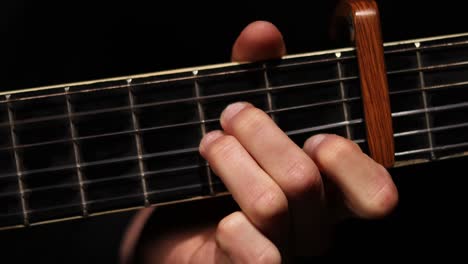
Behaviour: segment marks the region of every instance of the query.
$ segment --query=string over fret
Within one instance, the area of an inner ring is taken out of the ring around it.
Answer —
[[[65,100],[66,100],[67,108],[68,120],[70,128],[71,138],[73,146],[73,150],[74,158],[76,166],[76,170],[78,181],[80,193],[81,205],[82,212],[84,217],[88,217],[88,209],[84,183],[81,168],[81,157],[79,147],[77,140],[78,133],[74,123],[72,119],[73,109],[70,99],[70,97],[68,93],[70,88],[66,86],[65,91],[66,95]]]
[[[426,110],[424,114],[425,121],[425,125],[427,129],[427,133],[428,139],[429,149],[431,149],[430,156],[432,160],[436,159],[435,153],[433,150],[434,146],[434,142],[433,135],[431,131],[431,126],[430,113],[431,112],[427,111],[428,107],[427,92],[424,90],[426,86],[425,84],[424,73],[422,70],[419,70],[418,74],[420,85],[423,106],[424,110]],[[420,42],[413,43],[417,49],[416,52],[417,65],[419,69],[423,68],[421,57],[421,53],[419,50],[420,46]]]
[[[195,78],[194,79],[194,84],[195,96],[197,100],[197,110],[200,121],[200,128],[202,136],[203,137],[205,136],[207,131],[206,126],[206,122],[205,115],[202,104],[201,105],[200,98],[201,94],[200,91],[200,87],[198,82],[196,78]],[[205,161],[207,178],[208,182],[209,191],[210,195],[215,195],[215,193],[213,181],[213,177],[208,161]],[[198,72],[198,70],[193,70],[195,71],[192,71],[193,76],[197,78]]]
[[[346,101],[345,102],[346,97],[345,86],[343,81],[340,81],[340,97],[343,102],[342,103],[343,112],[344,120],[348,122],[350,121],[350,115],[348,109],[348,105]],[[339,61],[337,61],[337,68],[338,78],[341,79],[344,77],[343,74],[342,63]],[[352,138],[351,132],[349,124],[347,124],[346,127],[346,137],[351,140]],[[341,54],[342,53],[338,52],[334,54],[337,58],[341,58]]]
[[[30,224],[27,201],[25,195],[25,190],[23,180],[23,173],[21,156],[16,148],[18,144],[17,136],[15,130],[14,116],[11,103],[10,105],[10,95],[6,95],[8,116],[8,120],[10,128],[11,143],[13,147],[15,164],[16,168],[16,176],[17,174],[19,193],[21,202],[21,206],[23,217],[23,222],[24,226],[29,226]]]
[[[274,108],[273,103],[271,92],[271,87],[270,82],[268,76],[268,71],[266,63],[263,63],[262,66],[263,70],[264,82],[266,91],[267,101],[267,109],[270,114],[271,118],[275,121],[276,119],[273,112]]]
[[[147,208],[150,204],[148,194],[147,184],[145,172],[146,170],[145,165],[143,160],[142,139],[140,133],[140,126],[136,115],[136,111],[134,105],[135,105],[135,101],[131,86],[132,78],[127,80],[128,89],[128,93],[130,108],[132,115],[132,122],[133,130],[135,131],[134,136],[137,151],[138,163],[139,172],[141,180],[142,189],[144,197],[144,203]]]

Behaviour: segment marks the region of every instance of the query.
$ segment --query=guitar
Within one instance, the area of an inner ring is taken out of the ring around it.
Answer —
[[[93,81],[2,92],[0,96],[0,163],[0,225],[2,229],[15,228],[86,217],[149,206],[170,204],[229,195],[222,183],[198,153],[198,142],[207,131],[219,128],[218,116],[227,104],[240,100],[248,101],[270,114],[274,121],[300,146],[306,138],[317,133],[334,133],[351,139],[367,151],[365,129],[366,121],[363,115],[356,55],[354,47],[286,56],[280,60],[257,63],[229,63]],[[389,86],[394,134],[396,167],[451,158],[466,155],[468,148],[468,33],[387,43],[384,48]]]

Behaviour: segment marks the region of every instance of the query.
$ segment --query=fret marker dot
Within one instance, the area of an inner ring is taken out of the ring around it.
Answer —
[[[420,42],[417,42],[413,44],[416,46],[414,47],[419,48],[420,46]]]
[[[341,57],[341,52],[336,52],[335,55],[338,59],[339,58]]]
[[[194,70],[192,73],[194,74],[192,75],[198,75],[198,70]]]
[[[127,84],[130,84],[132,81],[132,79],[127,79]]]
[[[71,87],[66,87],[64,88],[65,92],[69,92],[70,88]]]

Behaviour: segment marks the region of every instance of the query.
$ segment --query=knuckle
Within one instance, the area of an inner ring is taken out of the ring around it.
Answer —
[[[317,190],[321,185],[321,179],[320,174],[318,169],[312,161],[305,159],[301,161],[295,160],[297,161],[292,162],[290,166],[286,172],[286,177],[288,180],[285,187],[288,196],[295,197],[300,197],[309,192]]]
[[[245,218],[241,212],[235,212],[223,218],[219,223],[218,222],[216,233],[217,237],[223,239],[229,239],[239,233],[239,230],[241,230],[243,225],[244,225]]]
[[[288,203],[285,195],[278,186],[273,186],[275,187],[266,188],[259,194],[253,198],[252,205],[252,218],[262,221],[276,219],[288,211]]]
[[[353,155],[357,152],[361,152],[359,146],[353,142],[344,138],[337,136],[333,136],[326,139],[323,143],[318,146],[317,153],[317,158],[319,163],[323,166],[328,166],[332,164],[335,164],[341,160],[346,159],[347,156]]]

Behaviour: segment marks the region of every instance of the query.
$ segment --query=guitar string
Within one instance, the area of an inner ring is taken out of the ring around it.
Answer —
[[[202,121],[192,121],[183,123],[166,125],[162,126],[158,126],[143,128],[137,131],[135,130],[130,130],[115,132],[106,133],[77,137],[78,140],[93,139],[102,137],[120,135],[133,133],[138,132],[148,132],[164,128],[174,128],[180,126],[199,125]],[[357,97],[351,97],[343,99],[327,101],[283,108],[276,109],[272,112],[273,114],[279,112],[306,108],[330,104],[339,104],[344,102],[348,103],[360,99],[358,95]],[[442,89],[457,88],[461,88],[468,84],[468,81],[449,84],[444,84],[440,85],[428,86],[421,90],[428,91],[432,91]],[[50,144],[63,143],[67,142],[72,139],[60,139],[58,140],[54,140],[43,142],[25,144],[21,144],[16,147],[18,148],[24,148],[47,145]],[[421,88],[413,88],[415,89],[410,89],[395,91],[390,92],[390,95],[397,95],[409,93],[413,93],[420,92]],[[11,146],[4,147],[0,147],[0,151],[12,149]],[[24,124],[24,122],[15,122],[15,125],[19,125]],[[212,122],[217,120],[205,120],[205,122]],[[42,118],[41,121],[47,121]],[[46,120],[48,121],[51,119]]]
[[[392,113],[392,117],[402,117],[432,112],[436,112],[459,109],[468,107],[468,102],[455,104],[411,110]],[[363,119],[354,119],[354,120],[331,123],[312,127],[286,131],[285,132],[288,136],[325,130],[333,128],[337,128],[349,125],[355,125],[363,123]],[[89,162],[82,162],[81,167],[86,167],[109,164],[119,162],[131,161],[137,158],[137,156],[127,156],[123,157]],[[145,154],[141,157],[144,159],[175,155],[199,150],[196,148],[187,148],[185,149],[181,149],[166,151]],[[76,164],[66,165],[55,166],[41,169],[24,170],[21,174],[25,175],[41,173],[60,170],[64,170],[76,168]],[[10,173],[6,174],[0,174],[0,178],[12,177],[16,177],[16,173]],[[461,128],[456,125],[448,126],[444,129],[448,130],[456,128]],[[412,133],[400,134],[403,135],[409,135]],[[219,121],[219,119],[214,119],[215,121]]]
[[[449,145],[445,146],[441,146],[434,148],[429,148],[416,150],[412,150],[400,153],[396,153],[396,156],[400,156],[412,154],[417,153],[427,152],[436,150],[443,150],[453,148],[463,147],[466,146],[466,143],[460,143],[458,144]],[[461,124],[459,125],[455,125],[449,126],[453,128],[465,127],[466,124]],[[413,131],[408,131],[410,132],[406,132],[398,133],[401,135],[406,135],[411,134],[416,132]],[[432,129],[432,130],[436,130],[443,131],[443,129],[433,128]],[[466,83],[461,82],[456,85],[465,85]],[[442,108],[438,108],[441,110],[447,109],[447,107],[440,107]],[[464,65],[467,63],[460,63],[456,66]],[[439,87],[447,87],[447,85],[439,85]],[[397,91],[397,93],[407,92],[405,91]],[[417,112],[419,111],[414,112],[414,111],[411,113],[421,113],[421,111]],[[433,68],[435,67],[431,68],[426,69],[428,70],[435,69]],[[466,105],[462,103],[457,105],[462,105]],[[402,117],[405,113],[402,113]],[[394,135],[397,136],[397,134]],[[426,131],[428,130],[427,128]],[[421,131],[423,130],[418,130]]]
[[[422,51],[438,49],[455,47],[453,48],[456,48],[466,46],[468,45],[468,40],[463,40],[459,41],[450,42],[442,43],[434,43],[430,45],[421,46],[417,47],[414,46],[414,43],[422,43],[419,41],[413,41],[410,43],[406,43],[409,47],[390,49],[384,50],[384,54],[393,54],[409,52],[418,51],[416,50]],[[462,36],[463,39],[467,36]]]
[[[89,185],[94,183],[98,183],[126,179],[131,179],[137,176],[137,174],[130,174],[126,175],[122,175],[113,177],[108,177],[100,179],[84,180],[84,185]],[[153,171],[144,172],[147,175],[151,175],[175,172],[182,170],[200,168],[204,166],[197,165],[195,166],[182,166]],[[199,150],[196,148],[188,148],[186,149],[151,154],[144,157],[145,158],[158,157],[171,155],[175,155],[187,153],[195,153]],[[131,160],[135,157],[126,157],[117,159],[102,161],[87,163],[83,163],[82,167],[97,165],[110,164]],[[449,125],[429,129],[433,132],[441,132],[453,129],[464,128],[468,127],[468,123],[462,123],[464,124]],[[39,191],[56,188],[78,186],[75,184],[61,184],[52,186],[34,188],[30,188],[24,191],[26,192]],[[421,130],[416,130],[397,133],[393,134],[395,138],[411,135],[422,134],[428,131],[428,129],[419,129]],[[68,169],[72,169],[74,166],[60,167],[41,169],[33,171],[28,171],[24,172],[25,175],[43,172],[49,172],[55,170]],[[396,156],[402,156],[420,152],[426,150],[431,150],[431,148],[423,149],[424,150],[419,149],[403,151],[394,155]],[[360,144],[365,142],[365,139],[357,139],[353,142]],[[444,146],[440,146],[432,149],[433,150],[441,149],[441,150],[445,149],[448,145]],[[0,197],[17,193],[15,192],[9,193],[0,194]],[[352,122],[343,122],[343,125],[356,124]],[[302,134],[310,131],[300,131]],[[7,178],[7,175],[0,177],[3,178]],[[458,143],[463,145],[464,143]]]
[[[176,192],[180,192],[186,190],[197,190],[208,187],[208,183],[201,183],[199,184],[193,184],[175,187],[156,190],[148,191],[148,196],[162,195],[166,194],[170,194]],[[92,206],[95,204],[110,202],[120,200],[127,200],[134,198],[142,198],[142,193],[137,193],[135,194],[131,194],[123,195],[107,198],[96,199],[87,201],[87,205]],[[36,214],[55,210],[62,209],[77,207],[81,206],[81,203],[71,203],[40,208],[34,209],[28,209],[27,213],[33,216]],[[13,213],[0,214],[0,219],[8,217],[21,216],[24,212],[11,212]],[[222,182],[213,182],[213,186],[218,186],[222,185]],[[80,210],[77,208],[76,212],[79,213]],[[161,201],[155,202],[157,203]]]
[[[229,77],[244,73],[261,72],[264,68],[258,63],[252,63],[252,65],[244,65],[247,67],[251,67],[253,68],[234,70],[228,70],[220,72],[210,73],[203,73],[203,71],[199,71],[197,75],[200,80],[219,77],[229,76]],[[332,64],[337,61],[344,61],[357,58],[353,55],[351,56],[343,56],[339,58],[334,57],[323,59],[307,61],[303,62],[287,63],[290,60],[286,59],[284,65],[276,65],[271,68],[278,68],[289,67],[293,68],[299,66],[310,65],[322,63],[330,63],[330,67],[334,65]],[[132,87],[136,87],[140,86],[149,85],[170,84],[179,81],[192,81],[197,78],[191,74],[186,76],[161,79],[149,81],[142,81],[138,79],[134,80]],[[75,87],[82,89],[74,91],[75,86],[70,87],[69,95],[98,92],[128,87],[128,85],[120,84],[121,85],[100,86],[93,88],[84,88],[79,85]],[[10,98],[9,102],[24,101],[54,97],[58,96],[62,96],[66,93],[60,92],[58,93],[30,96],[15,98]],[[8,102],[6,100],[1,100],[0,104]],[[86,87],[97,83],[89,84],[83,86]],[[119,81],[112,81],[115,82],[119,82],[123,83],[123,79]],[[62,88],[68,87],[67,85]]]
[[[261,94],[265,93],[265,88],[259,88],[257,89],[240,91],[195,97],[182,98],[148,103],[135,104],[134,109],[146,108],[147,107],[155,107],[168,105],[182,103],[194,103],[216,99],[225,99],[230,96],[249,95]],[[303,86],[327,84],[328,83],[338,83],[342,81],[357,79],[357,77],[346,77],[346,78],[308,82],[272,87],[272,91],[279,91],[283,89],[294,88],[299,88]],[[130,110],[130,106],[122,106],[120,107],[115,107],[96,110],[75,112],[70,116],[73,118],[77,118],[85,116],[110,113]],[[51,121],[68,118],[68,116],[64,114],[59,115],[55,115],[43,117],[23,119],[24,120],[15,120],[15,125],[21,125],[46,121]],[[0,126],[8,126],[8,122],[2,122]]]
[[[229,97],[242,95],[244,96],[267,93],[264,88],[258,88],[249,90],[239,91],[194,97],[181,98],[169,100],[145,103],[134,104],[133,109],[138,109],[150,107],[155,107],[180,103],[196,103],[219,99],[225,99]],[[276,92],[284,90],[301,88],[301,87],[318,85],[333,84],[342,82],[344,83],[355,80],[358,80],[358,76],[349,76],[345,77],[324,80],[320,80],[275,86],[271,86],[269,90],[272,92]],[[387,75],[391,76],[393,75],[413,73],[423,71],[445,70],[446,69],[458,67],[463,67],[468,65],[468,61],[462,61],[447,64],[419,67],[408,69],[388,71]],[[108,108],[96,110],[75,112],[71,114],[71,118],[79,118],[85,116],[124,111],[129,111],[133,108],[129,105]],[[69,114],[60,114],[58,115],[54,115],[42,117],[22,119],[23,120],[15,120],[15,124],[18,125],[58,120],[68,118]],[[406,93],[422,91],[419,87],[414,89],[407,89]],[[72,92],[58,94],[61,96],[71,96]],[[7,122],[0,123],[0,127],[9,125],[8,121]],[[398,93],[400,91],[389,91],[390,95]],[[22,98],[21,101],[26,100]],[[128,88],[128,85],[124,87]],[[431,89],[435,88],[427,87]]]
[[[198,191],[202,188],[208,186],[208,183],[202,183],[198,184],[192,184],[169,188],[160,189],[156,190],[148,191],[148,196],[168,194],[179,193],[184,190],[192,190],[194,189]],[[435,152],[459,148],[464,148],[468,146],[468,141],[463,143],[455,144],[441,146],[437,147],[421,149],[396,153],[397,156],[403,156],[413,154],[427,153],[428,152],[435,151]],[[117,196],[113,197],[90,200],[87,201],[87,205],[91,205],[99,203],[102,203],[119,200],[128,200],[134,198],[143,198],[142,193],[137,193],[135,194],[130,194]],[[39,213],[44,212],[60,209],[64,209],[74,207],[81,207],[81,203],[76,202],[63,205],[55,206],[50,206],[42,208],[34,209],[28,209],[27,213],[32,216]],[[3,218],[18,216],[22,216],[24,211],[19,211],[21,212],[17,212],[2,214],[0,214],[0,219]],[[213,185],[222,185],[222,182],[213,182]],[[157,204],[163,201],[156,201],[151,204]],[[76,211],[79,215],[80,210],[77,208]],[[210,195],[206,194],[204,195],[208,197]],[[19,195],[16,193],[12,195]],[[1,197],[6,195],[0,195]],[[140,205],[143,207],[143,204]]]
[[[439,44],[434,44],[417,48],[413,47],[400,49],[390,50],[385,50],[384,52],[389,54],[396,53],[403,53],[411,51],[420,50],[432,49],[437,48],[447,47],[452,48],[457,48],[468,44],[468,39],[467,41],[463,41]],[[343,61],[355,58],[353,54],[352,56],[343,56],[339,58],[333,57],[319,60],[305,61],[307,62],[286,63],[290,60],[287,59],[283,65],[279,65],[275,66],[276,68],[287,67],[292,67],[300,65],[309,64],[319,63],[324,62],[330,62]],[[100,87],[92,89],[85,89],[81,91],[70,91],[69,94],[84,92],[91,92],[102,91],[108,89],[124,88],[127,86],[123,84],[121,85],[101,86],[98,84],[105,84],[104,83],[97,81],[98,86]],[[201,78],[219,75],[226,75],[240,73],[250,71],[260,71],[262,70],[261,66],[253,69],[246,69],[234,71],[228,71],[219,73],[203,74],[200,75]],[[143,82],[138,85],[150,84],[154,84],[164,82],[166,83],[169,82],[188,79],[189,80],[193,79],[193,76],[186,76],[188,77],[178,78],[166,79],[149,82]],[[60,95],[64,95],[64,93],[60,93],[56,94],[46,95],[41,95],[29,97],[13,98],[10,99],[10,102],[14,102],[15,100],[22,101],[30,99],[42,98],[56,96]],[[0,101],[0,103],[6,103],[6,100]],[[313,55],[308,58],[314,57]]]
[[[468,122],[459,124],[437,127],[429,129],[423,129],[401,132],[393,134],[395,139],[400,137],[420,134],[424,134],[428,132],[442,132],[447,131],[453,129],[464,128],[468,127]],[[159,174],[181,171],[181,170],[194,169],[200,168],[205,166],[197,165],[192,165],[190,166],[182,166],[152,171],[146,171],[145,175],[149,176]],[[112,177],[108,177],[100,179],[95,179],[83,181],[83,184],[90,185],[90,184],[106,182],[110,181],[128,179],[132,179],[138,176],[140,174],[134,173],[135,174],[130,174]],[[25,193],[36,191],[42,191],[50,189],[59,188],[76,187],[76,184],[72,183],[73,184],[59,184],[50,186],[33,188],[25,189]],[[413,153],[419,153],[420,149],[414,150],[409,150],[396,154],[396,156],[407,155]],[[358,139],[353,141],[358,144],[364,143],[366,139]],[[4,196],[8,196],[14,194],[18,194],[15,192],[0,194],[0,197]],[[197,150],[193,148],[187,150],[187,152],[196,152]],[[182,154],[179,151],[178,154]]]
[[[7,151],[15,149],[20,149],[37,147],[41,147],[54,144],[67,143],[73,140],[79,141],[109,137],[137,133],[145,133],[163,129],[168,129],[188,126],[199,125],[202,123],[211,123],[218,122],[220,119],[209,119],[207,120],[186,122],[167,125],[163,125],[150,127],[113,132],[77,137],[73,139],[68,138],[32,143],[24,144],[20,144],[14,148],[11,146],[4,146],[0,148],[0,151]],[[338,104],[345,102],[347,103],[360,100],[360,97],[351,97],[344,99],[332,100],[328,101],[302,105],[275,109],[270,111],[265,109],[265,111],[270,114],[276,114],[289,111],[306,109],[316,107]],[[429,108],[429,111],[440,111],[446,109],[465,107],[464,103],[459,104],[450,104],[443,106]],[[464,86],[467,82],[461,82],[463,83],[458,83],[453,86],[447,85],[442,85],[431,87],[426,87],[425,90],[429,90],[453,88],[459,88]],[[424,108],[419,109],[404,111],[397,113],[392,113],[393,117],[422,113],[423,109]],[[397,94],[405,93],[410,90],[405,90],[403,91],[397,91]],[[332,123],[328,125],[334,125]]]
[[[189,189],[199,189],[207,186],[207,183],[201,183],[199,184],[193,184],[181,186],[150,191],[147,194],[151,196],[157,194],[171,193],[178,192]],[[451,145],[441,146],[433,148],[428,148],[398,153],[397,152],[398,156],[436,151],[441,151],[456,148],[464,147],[468,146],[468,142],[464,143],[456,144]],[[91,200],[87,202],[88,205],[92,204],[109,202],[110,201],[120,200],[132,198],[141,198],[142,196],[141,192],[136,194],[131,194],[114,197]],[[32,215],[36,213],[58,209],[65,208],[73,207],[77,207],[81,206],[81,203],[73,203],[69,204],[57,206],[46,207],[38,209],[29,209],[28,214]],[[0,218],[15,216],[19,216],[23,214],[22,210],[21,212],[10,213],[4,214],[0,214]],[[214,182],[213,184],[217,185],[221,185],[221,182]],[[14,195],[18,195],[17,193]]]
[[[442,65],[436,65],[417,68],[393,71],[388,73],[389,75],[394,74],[402,73],[406,73],[414,71],[422,71],[427,70],[442,69],[453,66],[464,66],[468,62],[455,62],[457,63]],[[335,58],[330,58],[323,60],[318,60],[307,62],[302,62],[302,64],[306,63],[308,64],[315,63],[319,63],[325,61],[329,61],[333,62],[339,60],[344,61],[355,57],[349,57]],[[90,114],[97,114],[110,111],[128,110],[129,106],[122,107],[113,109],[107,109],[103,111],[91,111],[83,113],[83,115]],[[236,73],[248,71],[252,70],[260,72],[261,68],[254,68],[256,69],[241,70],[236,71],[210,74],[204,74],[208,77],[210,76],[221,75],[228,75],[231,73]],[[441,44],[432,46],[424,47],[425,48],[441,47],[441,46],[445,47],[463,44],[467,44],[468,41],[464,42],[461,42],[450,45],[449,44],[441,45]],[[44,120],[44,121],[53,119],[58,118],[65,118],[65,115],[60,115],[56,116],[39,118],[35,119],[38,121]],[[81,92],[100,91],[106,89],[106,87],[100,87],[100,88],[81,91]],[[290,67],[299,65],[301,62],[297,63],[292,63],[280,66]],[[409,50],[416,50],[413,48],[399,49],[397,52],[405,52]],[[143,107],[154,106],[150,103],[148,104],[136,105],[138,109],[138,107]],[[346,77],[345,80],[340,79],[332,80],[324,80],[335,82],[346,81]],[[163,80],[159,80],[164,82],[168,82],[172,80],[178,80],[176,77],[175,79]],[[121,85],[119,86],[112,86],[112,88],[122,88],[126,85]],[[192,98],[192,100],[202,100],[206,98]],[[29,98],[20,98],[16,100],[24,101]],[[38,98],[42,98],[43,96],[38,96],[34,97],[30,97],[30,99]],[[76,117],[80,115],[80,113],[75,113]],[[61,93],[57,95],[64,95],[67,93]],[[219,94],[216,96],[224,96],[223,94]],[[4,123],[0,125],[0,126],[8,125]],[[352,77],[347,78],[357,78],[357,76]],[[69,92],[68,94],[73,94],[73,92]],[[202,79],[204,75],[200,75]],[[194,78],[192,76],[186,78]],[[283,87],[278,87],[279,90]],[[256,92],[251,90],[250,90],[250,92]],[[163,102],[166,103],[172,103],[170,102]],[[14,101],[11,98],[10,101]],[[32,122],[35,120],[29,120]],[[49,95],[44,96],[46,97]]]
[[[422,51],[426,50],[446,48],[459,48],[468,45],[468,40],[464,40],[460,41],[456,41],[444,43],[437,43],[416,48],[412,45],[408,47],[397,49],[388,49],[384,50],[384,54],[392,54],[405,53],[418,50]],[[310,64],[325,62],[329,62],[331,63],[356,58],[356,55],[348,55],[338,58],[334,57],[318,60],[306,61],[304,62],[288,63],[289,61],[295,58],[285,59],[283,65],[276,65],[276,68],[300,66]],[[200,74],[200,78],[221,75],[233,74],[251,71],[261,71],[262,67],[258,63],[251,63],[255,65],[259,65],[257,68],[249,69],[237,70],[213,73]],[[120,85],[100,86],[101,87],[74,91],[70,91],[69,94],[95,92],[111,89],[126,88],[125,83]],[[165,79],[147,82],[143,82],[137,85],[165,83],[182,80],[193,80],[193,75],[184,77]],[[55,94],[31,96],[32,97],[11,98],[10,102],[27,100],[31,99],[44,98],[64,95],[64,93],[55,93]],[[98,84],[98,85],[106,83],[106,81],[99,81],[99,80],[92,84]],[[315,57],[320,55],[312,55],[303,57],[303,59]],[[114,80],[109,82],[125,81],[123,79],[121,80]],[[1,100],[0,104],[6,103],[6,100]],[[467,36],[460,36],[455,38],[462,38]],[[80,86],[90,86],[90,84],[85,85],[77,85]],[[330,54],[334,52],[331,50]]]
[[[97,179],[84,180],[82,185],[90,186],[88,185],[122,180],[135,180],[140,175],[137,173],[133,173],[129,174]],[[182,171],[202,168],[208,166],[205,164],[181,166],[151,171],[145,171],[145,175],[150,176]],[[57,189],[78,187],[81,185],[74,183],[66,183],[62,184],[24,189],[24,193],[26,194],[34,192],[39,192]],[[395,154],[396,157],[419,153],[427,151],[440,149],[441,150],[446,149],[448,145],[444,146],[440,146],[435,148],[429,148],[409,150],[401,152]],[[432,132],[443,132],[451,129],[464,128],[468,127],[468,122],[462,124],[443,126],[429,129]],[[397,133],[393,134],[395,138],[411,135],[424,134],[429,130],[428,129],[424,129],[410,131]],[[19,194],[16,192],[6,192],[0,194],[0,198],[7,196],[13,196]],[[358,144],[363,143],[367,140],[363,139],[358,139],[353,141]],[[196,153],[197,149],[192,148],[185,151],[190,152]],[[467,143],[458,143],[463,145]]]

